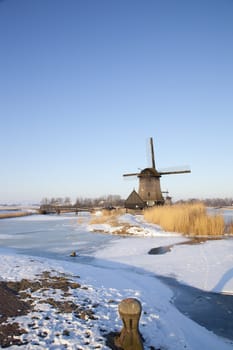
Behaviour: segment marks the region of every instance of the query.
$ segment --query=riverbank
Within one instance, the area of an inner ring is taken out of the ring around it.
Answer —
[[[30,330],[31,335],[38,333],[36,324],[39,319],[44,318],[48,320],[52,318],[52,314],[61,313],[70,314],[74,313],[76,318],[84,320],[90,319],[97,320],[95,316],[95,306],[91,303],[87,305],[83,300],[78,303],[74,302],[70,290],[74,290],[85,288],[77,282],[71,281],[70,276],[58,275],[52,275],[50,271],[45,271],[34,280],[24,279],[17,281],[0,281],[0,347],[5,348],[15,345],[19,346],[24,345],[28,348],[29,341],[27,335]],[[56,337],[64,335],[69,339],[70,331],[63,325],[57,330]],[[21,322],[17,322],[17,318],[23,317],[27,318],[29,322],[26,327]],[[38,334],[39,338],[47,338],[48,334],[45,330],[41,329]],[[45,305],[50,308],[51,316],[48,316],[48,312],[45,307]],[[35,346],[39,344],[34,343]],[[46,294],[44,293],[46,289]]]
[[[1,213],[1,210],[0,212],[0,219],[4,219],[15,218],[19,217],[28,216],[33,214],[32,212],[24,211],[26,212],[22,211],[23,212],[14,211],[6,213]]]
[[[0,206],[0,219],[16,218],[20,217],[27,216],[34,214],[38,214],[38,207],[22,206],[16,206],[18,205],[13,206],[9,206],[5,205],[6,206]]]

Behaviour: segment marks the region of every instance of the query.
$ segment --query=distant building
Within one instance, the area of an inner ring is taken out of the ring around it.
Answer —
[[[142,209],[146,207],[146,202],[142,200],[142,199],[139,195],[135,190],[133,190],[126,200],[125,203],[125,208],[128,209]]]
[[[172,203],[172,197],[168,196],[166,196],[165,201],[165,203],[163,204],[167,205],[171,205]]]

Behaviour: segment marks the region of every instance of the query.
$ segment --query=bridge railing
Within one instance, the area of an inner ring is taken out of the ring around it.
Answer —
[[[91,208],[81,208],[76,206],[52,205],[48,204],[44,204],[40,206],[39,212],[42,214],[51,214],[55,213],[58,214],[66,212],[73,212],[77,213],[83,211],[87,212],[91,212],[95,209]]]

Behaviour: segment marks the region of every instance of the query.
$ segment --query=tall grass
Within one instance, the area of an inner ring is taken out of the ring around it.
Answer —
[[[233,233],[233,223],[232,221],[229,225],[228,223],[227,230],[227,234],[228,232],[231,236]]]
[[[160,225],[165,231],[177,232],[193,236],[199,235],[206,236],[212,235],[217,236],[224,234],[225,225],[224,224],[224,218],[220,215],[213,216],[207,215],[206,209],[203,203],[197,203],[195,204],[185,204],[169,206],[165,206],[149,208],[144,211],[144,217],[146,221]]]
[[[100,215],[92,215],[90,222],[90,224],[103,224],[105,223],[112,224],[112,222],[116,220],[116,219],[119,215],[123,214],[124,210],[120,209],[114,210],[106,210],[104,209],[99,212]]]
[[[4,213],[0,214],[0,219],[12,218],[26,216],[33,214],[29,212],[12,212],[10,213]]]

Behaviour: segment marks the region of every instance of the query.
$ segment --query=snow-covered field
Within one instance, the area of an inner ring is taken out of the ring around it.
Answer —
[[[98,249],[97,240],[91,243],[96,245],[93,250],[88,249],[85,260],[85,249],[80,254],[76,235],[89,235],[91,231],[101,230],[112,234],[116,229],[106,224],[90,225],[88,215],[81,218],[73,216],[34,216],[0,221],[0,244],[1,248],[0,280],[8,280],[34,279],[45,271],[51,271],[51,274],[64,274],[74,281],[80,283],[82,288],[71,290],[66,299],[80,305],[90,305],[94,308],[95,319],[90,318],[80,319],[73,313],[59,313],[47,303],[37,303],[34,311],[25,316],[21,316],[16,319],[28,333],[20,336],[29,343],[20,347],[24,349],[110,349],[105,343],[107,333],[120,331],[122,324],[118,314],[118,303],[125,298],[134,297],[141,301],[143,311],[140,321],[140,330],[144,339],[144,349],[179,350],[224,350],[233,349],[233,341],[222,338],[202,327],[178,311],[172,302],[173,292],[155,276],[170,276],[185,284],[209,291],[233,294],[233,239],[210,241],[198,245],[177,244],[187,240],[179,234],[166,233],[157,226],[145,223],[141,216],[132,216],[128,214],[121,217],[120,226],[127,222],[130,226],[131,237],[113,236]],[[62,226],[59,236],[59,252],[61,259],[56,254],[56,260],[50,258],[49,251],[46,258],[33,246],[33,256],[19,254],[19,240],[23,241],[28,248],[33,244],[32,237],[41,234],[26,229],[26,233],[14,231],[18,223],[24,223],[24,227],[42,224],[44,232],[48,224],[48,243],[53,234],[53,239],[49,246],[51,251],[56,248],[55,232],[50,227],[51,222],[56,223],[57,230]],[[60,300],[64,298],[60,291],[49,290],[31,293],[38,299],[49,298]],[[172,245],[171,251],[160,255],[149,255],[148,251],[152,248]],[[62,255],[67,253],[67,249],[77,251],[77,257],[64,259]],[[14,227],[11,233],[7,226],[7,222]],[[64,251],[62,247],[62,234],[64,239]],[[19,349],[16,345],[9,349]],[[12,240],[14,235],[18,242]]]

